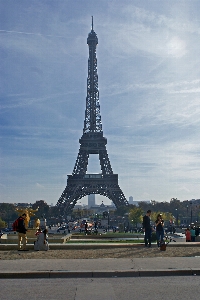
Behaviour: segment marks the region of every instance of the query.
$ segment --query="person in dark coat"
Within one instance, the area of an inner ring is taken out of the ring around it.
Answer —
[[[89,223],[85,222],[85,235],[87,235],[88,231],[88,224]]]
[[[145,246],[148,247],[148,246],[151,247],[151,238],[152,230],[151,226],[150,221],[151,210],[148,210],[146,214],[143,218],[143,230],[145,234],[145,239],[144,237],[145,242]]]
[[[26,230],[24,220],[26,219],[26,215],[24,212],[18,219],[18,251],[22,250],[23,251],[27,251],[26,246],[27,240],[27,235],[26,237],[27,228]],[[22,242],[22,247],[21,245]]]

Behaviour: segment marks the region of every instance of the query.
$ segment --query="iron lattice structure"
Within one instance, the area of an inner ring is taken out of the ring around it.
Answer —
[[[78,200],[87,195],[92,194],[99,194],[107,197],[112,200],[116,207],[124,206],[128,206],[128,202],[118,184],[118,175],[114,174],[110,163],[106,148],[107,140],[103,135],[100,111],[98,83],[97,64],[96,49],[98,42],[97,36],[93,29],[93,18],[92,21],[92,29],[88,36],[87,41],[89,48],[88,70],[86,106],[83,134],[79,141],[80,147],[77,159],[73,170],[72,175],[68,175],[67,185],[56,205],[62,209],[64,214],[70,214]],[[87,174],[88,159],[90,154],[98,154],[102,173],[100,174]]]

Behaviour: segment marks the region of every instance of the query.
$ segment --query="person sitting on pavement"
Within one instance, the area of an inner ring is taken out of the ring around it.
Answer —
[[[49,250],[49,246],[47,238],[49,236],[47,235],[48,231],[47,229],[44,229],[42,233],[41,231],[37,236],[37,239],[34,244],[34,250],[37,251],[47,251]]]

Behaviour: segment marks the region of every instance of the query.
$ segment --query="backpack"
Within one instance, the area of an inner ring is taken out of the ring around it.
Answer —
[[[16,219],[12,225],[13,231],[18,231],[18,219]]]
[[[166,251],[166,247],[167,245],[163,240],[160,244],[160,250],[162,251]]]

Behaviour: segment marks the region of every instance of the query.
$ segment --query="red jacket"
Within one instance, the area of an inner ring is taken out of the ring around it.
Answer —
[[[186,237],[186,241],[191,241],[191,234],[189,230],[186,230],[185,233]]]

